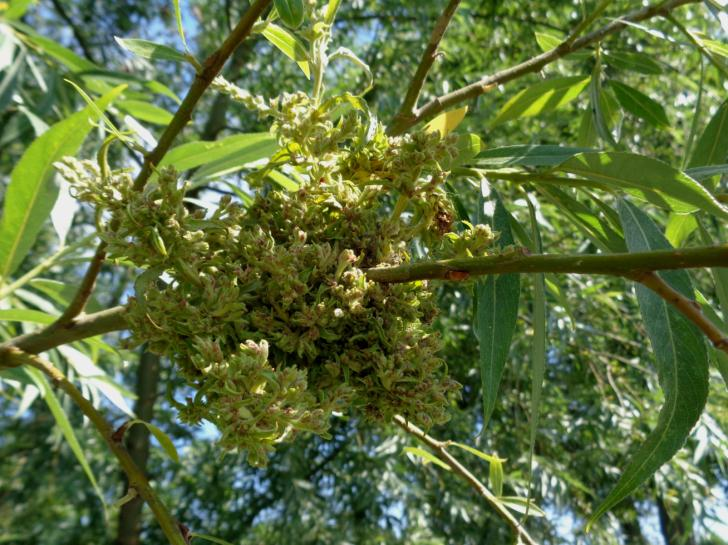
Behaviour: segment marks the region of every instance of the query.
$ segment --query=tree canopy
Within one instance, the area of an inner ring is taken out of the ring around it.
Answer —
[[[101,3],[84,0],[9,0],[0,11],[0,543],[423,544],[476,543],[685,544],[726,543],[728,385],[728,192],[727,10],[720,0],[397,1],[387,0],[160,0]]]

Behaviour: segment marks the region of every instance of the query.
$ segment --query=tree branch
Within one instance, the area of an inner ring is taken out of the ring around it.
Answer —
[[[130,488],[134,488],[141,498],[145,500],[150,507],[165,536],[171,545],[189,545],[187,541],[181,532],[179,525],[151,487],[144,474],[135,463],[123,445],[120,438],[116,437],[113,429],[103,416],[60,371],[50,363],[37,356],[13,349],[10,354],[11,359],[17,360],[17,364],[26,364],[39,370],[48,376],[52,382],[67,394],[75,403],[94,426],[107,444],[127,476]]]
[[[438,55],[438,47],[451,20],[461,1],[462,0],[450,0],[447,6],[437,20],[426,48],[420,62],[412,79],[398,114],[394,117],[396,125],[398,119],[404,117],[410,117],[413,115],[428,73]]]
[[[0,368],[7,366],[7,355],[14,350],[19,350],[31,354],[37,354],[55,347],[98,335],[126,329],[128,326],[124,317],[127,309],[121,305],[102,311],[81,317],[67,324],[60,325],[56,322],[39,331],[19,336],[0,345]]]
[[[570,42],[568,39],[552,50],[545,52],[519,64],[486,77],[447,94],[437,97],[421,108],[415,111],[413,115],[399,118],[390,128],[390,134],[397,135],[403,133],[413,126],[430,119],[447,109],[459,103],[476,97],[487,92],[497,86],[519,78],[527,74],[537,72],[547,65],[573,52],[599,42],[609,35],[619,32],[629,24],[646,20],[658,16],[666,16],[673,10],[681,6],[693,3],[697,3],[701,0],[671,0],[635,11],[604,26],[580,38]]]
[[[711,267],[728,267],[728,245],[724,245],[628,253],[596,254],[573,254],[559,255],[545,254],[529,255],[525,249],[520,248],[498,255],[440,260],[425,261],[394,267],[380,267],[365,270],[370,281],[396,283],[430,279],[449,280],[463,280],[471,276],[508,273],[557,273],[600,274],[618,276],[633,279],[639,275],[658,270],[668,270]]]
[[[518,537],[522,543],[529,545],[537,545],[536,541],[532,538],[521,524],[486,486],[455,458],[447,450],[448,443],[437,440],[426,433],[422,430],[399,415],[395,415],[394,422],[407,433],[415,437],[433,450],[436,457],[449,466],[453,472],[466,481],[498,514],[511,528]]]

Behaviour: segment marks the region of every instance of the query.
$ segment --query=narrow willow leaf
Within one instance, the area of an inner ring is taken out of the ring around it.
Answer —
[[[113,37],[122,48],[127,50],[139,57],[152,60],[164,60],[187,63],[191,60],[183,53],[171,47],[161,44],[142,39]]]
[[[55,124],[29,146],[12,171],[5,195],[3,214],[0,224],[0,277],[7,279],[18,267],[35,241],[44,223],[48,218],[58,194],[58,187],[52,182],[53,164],[64,156],[76,153],[92,127],[92,121],[97,117],[93,107],[88,107]],[[95,101],[95,109],[102,111],[124,90],[125,86],[119,86]]]
[[[305,46],[297,37],[287,30],[273,23],[266,23],[261,33],[265,38],[285,55],[296,62],[305,75],[310,79],[310,68],[308,52]]]
[[[553,111],[567,104],[576,98],[586,87],[590,81],[589,77],[578,76],[574,77],[555,78],[544,81],[522,90],[510,99],[506,103],[501,109],[492,123],[495,126],[514,119],[539,115]]]
[[[601,83],[601,62],[596,62],[589,86],[590,104],[592,115],[592,123],[598,137],[610,146],[616,148],[620,139],[621,127],[620,110],[618,102],[609,89],[603,89]]]
[[[476,319],[475,331],[479,344],[479,359],[483,400],[483,430],[485,430],[496,405],[500,383],[508,355],[517,320],[520,291],[520,279],[518,274],[504,274],[499,276],[490,275],[484,280],[479,280],[475,287]],[[500,233],[497,244],[501,247],[512,245],[514,241],[510,226],[510,215],[496,193],[496,204],[491,224],[494,231]],[[483,214],[481,204],[478,214]],[[477,219],[482,223],[482,218]]]
[[[490,464],[489,469],[489,480],[491,485],[492,491],[495,495],[499,497],[503,495],[504,473],[502,464],[499,460],[495,460]]]
[[[38,310],[28,309],[2,309],[0,312],[0,321],[17,322],[26,322],[44,324],[49,324],[54,322],[58,317]]]
[[[81,446],[69,421],[63,409],[50,384],[42,372],[32,367],[25,366],[24,369],[34,382],[40,391],[65,439],[90,482],[95,492],[100,499],[105,511],[106,507],[101,489],[99,487]]]
[[[450,466],[424,449],[416,447],[406,447],[402,450],[406,453],[422,458],[424,464],[432,463],[441,467],[447,470],[451,470]]]
[[[570,173],[592,181],[623,190],[644,200],[679,213],[689,213],[701,209],[723,218],[728,218],[728,210],[722,205],[699,183],[684,173],[663,162],[644,156],[623,152],[599,152],[578,154],[560,165],[556,170]]]
[[[76,54],[69,49],[48,38],[42,36],[37,33],[30,27],[16,23],[12,25],[22,31],[25,39],[44,53],[64,65],[73,72],[98,69],[100,67],[88,60]]]
[[[546,321],[545,274],[533,274],[534,288],[532,320],[533,334],[531,353],[532,375],[531,402],[531,411],[529,427],[529,481],[532,481],[533,457],[540,418],[542,392],[546,366]],[[527,199],[530,215],[533,243],[532,252],[537,253],[543,253],[540,233],[534,205]],[[531,487],[529,483],[529,496]]]
[[[451,171],[458,166],[472,164],[477,155],[482,151],[483,145],[482,141],[478,135],[471,133],[460,133],[456,144],[457,154],[452,160],[447,159],[442,162],[443,169]]]
[[[140,419],[129,420],[128,427],[129,430],[134,424],[140,424],[146,427],[148,431],[152,434],[170,459],[177,463],[180,462],[177,450],[169,436],[156,426],[150,423]]]
[[[303,0],[275,0],[274,5],[282,22],[287,26],[293,29],[298,28],[303,23],[304,15],[304,9]]]
[[[174,166],[178,171],[182,171],[202,166],[220,160],[236,156],[242,159],[244,163],[250,162],[269,156],[277,147],[275,139],[270,133],[250,133],[233,135],[214,141],[198,141],[185,143],[170,150],[160,163],[160,167],[168,165]]]
[[[706,126],[696,142],[688,167],[691,168],[713,165],[719,165],[725,163],[728,158],[728,100],[726,100],[718,109]]]
[[[623,83],[616,81],[610,81],[610,85],[618,101],[623,108],[637,117],[642,119],[657,127],[665,127],[669,126],[669,121],[663,107],[653,99],[636,89]]]
[[[681,448],[701,414],[706,403],[708,388],[708,360],[704,338],[699,330],[663,299],[645,287],[638,285],[636,289],[639,306],[656,360],[658,378],[665,397],[664,404],[660,411],[656,427],[638,447],[614,488],[594,512],[587,525],[587,529],[601,516],[626,497],[649,478]],[[670,248],[669,244],[652,221],[643,211],[627,202],[621,201],[619,209],[629,250],[633,252],[656,250]],[[686,271],[668,271],[659,274],[671,287],[688,297],[693,297],[693,290],[689,276]]]
[[[512,496],[504,497],[498,497],[498,501],[514,511],[523,514],[527,514],[538,517],[545,517],[545,512],[534,504],[532,500],[525,498]]]
[[[585,204],[579,201],[567,192],[553,186],[549,187],[538,187],[538,192],[556,205],[566,217],[599,248],[604,251],[618,252],[627,250],[622,235],[614,231],[609,224],[595,213]]]
[[[173,3],[178,33],[180,37],[184,47],[185,51],[189,51],[189,49],[184,32],[183,23],[179,0],[173,0]]]
[[[500,462],[501,464],[507,460],[498,457],[494,455],[490,455],[463,443],[455,442],[449,442],[448,445],[454,446],[461,449],[466,451],[490,463]]]
[[[125,100],[117,102],[117,107],[121,110],[142,121],[158,125],[168,125],[174,116],[171,113],[146,101],[136,100]]]
[[[455,129],[463,120],[468,110],[468,106],[465,106],[460,108],[444,112],[428,122],[424,128],[425,132],[439,132],[441,136],[445,136]]]
[[[203,540],[214,543],[220,545],[233,545],[233,544],[220,538],[211,535],[203,534],[192,532],[190,534],[190,538],[194,538]]]
[[[570,147],[554,145],[515,145],[483,150],[476,156],[476,161],[479,166],[491,167],[536,166],[554,166],[562,163],[576,154],[585,152],[596,151],[590,148],[582,147]]]
[[[673,213],[669,217],[666,228],[665,233],[666,238],[673,247],[681,247],[691,233],[697,229],[698,225],[697,221],[694,215],[688,214],[682,214],[678,215]]]
[[[604,53],[603,57],[605,64],[616,69],[630,71],[648,75],[658,75],[662,73],[662,69],[659,64],[646,54],[637,52],[615,52]]]
[[[29,7],[37,2],[37,0],[9,0],[9,5],[5,11],[0,14],[7,20],[19,19],[25,14]]]
[[[281,172],[277,170],[272,170],[268,173],[268,177],[272,180],[278,185],[287,191],[293,192],[298,190],[299,184]]]

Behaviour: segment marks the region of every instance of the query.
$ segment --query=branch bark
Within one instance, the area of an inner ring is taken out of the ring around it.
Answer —
[[[60,371],[50,363],[37,356],[14,349],[8,355],[19,364],[25,364],[34,367],[48,376],[54,384],[67,394],[88,418],[100,434],[118,461],[129,481],[129,486],[134,488],[140,497],[147,502],[166,537],[171,545],[189,545],[181,531],[178,523],[172,516],[166,507],[153,490],[143,473],[136,464],[119,439],[115,437],[113,429],[103,416]]]
[[[419,64],[409,86],[399,112],[395,117],[395,125],[399,118],[406,117],[413,115],[428,73],[438,55],[438,47],[451,20],[461,1],[462,0],[450,0],[447,6],[437,20],[426,48]]]
[[[608,36],[622,30],[630,23],[640,22],[658,16],[666,16],[677,8],[688,4],[697,3],[701,0],[669,0],[630,13],[582,37],[572,41],[568,39],[552,50],[545,52],[519,64],[486,77],[447,94],[437,97],[409,116],[400,117],[390,128],[390,134],[399,135],[416,125],[432,118],[450,107],[483,94],[499,85],[509,82],[531,73],[538,72],[547,65],[571,53],[599,42]]]
[[[435,456],[449,466],[454,473],[466,481],[497,513],[507,523],[522,542],[527,545],[537,545],[536,541],[532,538],[521,524],[486,486],[454,457],[447,450],[448,443],[435,439],[413,424],[409,422],[400,415],[395,415],[394,422],[402,429],[422,442],[434,451]]]

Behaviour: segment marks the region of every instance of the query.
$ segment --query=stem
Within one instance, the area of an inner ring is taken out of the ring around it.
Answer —
[[[31,354],[37,354],[55,347],[102,334],[127,329],[127,324],[124,317],[127,308],[118,306],[82,317],[67,324],[60,324],[56,322],[37,332],[22,335],[0,345],[0,369],[6,364],[7,354],[15,349]]]
[[[415,437],[433,450],[436,456],[450,467],[453,472],[465,480],[498,514],[507,523],[522,542],[528,545],[537,545],[536,541],[532,538],[521,524],[486,486],[455,458],[447,450],[448,443],[440,441],[432,437],[400,415],[394,415],[394,422],[407,433]]]
[[[378,282],[397,283],[431,279],[447,280],[462,279],[473,276],[508,273],[557,273],[600,274],[624,277],[632,279],[641,274],[653,271],[711,267],[728,267],[728,245],[724,245],[627,253],[597,254],[567,254],[563,255],[549,254],[529,255],[526,250],[520,248],[497,255],[478,257],[425,261],[393,267],[382,267],[366,269],[368,279]]]
[[[415,111],[414,115],[398,119],[390,128],[390,134],[398,135],[403,133],[413,126],[430,119],[447,109],[461,102],[472,99],[489,91],[499,85],[509,82],[531,73],[538,72],[547,65],[569,54],[599,42],[608,36],[622,30],[630,23],[639,22],[658,16],[666,16],[673,10],[681,6],[698,2],[701,0],[671,0],[664,3],[647,7],[630,13],[572,42],[565,41],[552,50],[545,52],[519,64],[486,77],[447,94],[435,98],[421,108]]]
[[[437,20],[432,32],[431,36],[420,62],[408,88],[407,92],[399,111],[395,118],[395,123],[401,118],[405,118],[413,116],[414,112],[428,73],[438,55],[438,47],[451,20],[461,1],[462,0],[450,0],[447,6]]]
[[[26,364],[35,368],[46,374],[53,382],[70,397],[95,427],[109,447],[127,476],[130,488],[134,488],[140,496],[147,502],[167,539],[171,545],[188,545],[187,541],[181,533],[179,525],[151,487],[144,474],[134,462],[122,443],[120,438],[115,437],[114,430],[103,416],[59,370],[50,363],[37,356],[14,349],[10,352],[9,357],[15,360],[17,365]]]
[[[106,256],[106,244],[102,241],[98,246],[89,266],[73,299],[57,321],[58,327],[71,323],[77,316],[83,312],[84,308],[94,289],[95,283]]]
[[[56,253],[43,260],[29,271],[9,284],[0,288],[0,301],[10,295],[16,290],[24,285],[54,265],[59,260],[63,257],[82,247],[95,238],[96,234],[84,238],[79,241],[60,250]]]

